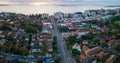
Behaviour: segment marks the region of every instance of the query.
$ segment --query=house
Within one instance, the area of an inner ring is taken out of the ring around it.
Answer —
[[[9,41],[7,41],[6,40],[5,45],[9,47],[9,48],[13,46],[13,42]]]
[[[64,13],[64,18],[68,18],[70,16],[69,13]]]
[[[81,51],[80,45],[77,43],[75,43],[72,48],[74,49],[78,49],[76,50]]]
[[[79,61],[81,62],[79,63],[81,63],[86,60],[86,56],[83,54],[81,54],[80,57]]]
[[[105,61],[105,63],[112,63],[116,60],[116,56],[115,55],[111,55],[110,58]]]
[[[101,49],[99,46],[97,46],[93,48],[85,51],[86,56],[89,57],[99,52]]]
[[[0,37],[3,38],[4,38],[6,33],[4,31],[0,31]]]
[[[4,20],[0,20],[0,27],[5,24],[5,21]]]
[[[77,18],[82,16],[82,12],[75,12],[73,15],[74,18]]]
[[[19,48],[20,44],[20,42],[18,40],[15,45],[16,48]]]
[[[103,58],[103,57],[108,55],[109,53],[101,51],[101,52],[96,54],[96,58],[97,56],[101,61]]]
[[[56,12],[55,14],[54,12],[54,16],[56,19],[60,19],[64,17],[64,13],[60,12]]]
[[[12,35],[13,32],[11,31],[9,32],[8,32],[6,36],[8,36]]]
[[[41,34],[43,33],[49,34],[53,33],[46,29],[44,30],[43,31],[42,29]]]
[[[69,29],[76,29],[77,27],[71,23],[67,23],[69,24],[66,24]]]
[[[51,25],[51,20],[50,19],[46,19],[42,21],[42,24],[45,25]]]
[[[53,52],[53,48],[52,43],[53,45],[51,38],[49,42],[49,39],[46,43],[45,41],[47,48],[48,53],[49,52]]]
[[[40,16],[43,18],[49,18],[49,14],[45,13]]]
[[[40,48],[42,44],[41,43],[40,41],[36,40],[37,41],[33,41],[31,44],[31,48],[32,52],[40,52]]]
[[[41,35],[39,37],[40,41],[43,41],[41,42],[46,41],[48,40],[46,39],[51,39],[52,38],[51,34],[47,33],[41,33]]]
[[[120,44],[120,40],[116,40],[112,39],[114,40],[110,40],[108,43],[109,46],[113,46],[118,45]]]
[[[91,48],[86,47],[88,46],[83,46],[82,49],[84,52],[90,49]]]
[[[0,44],[3,45],[5,44],[6,40],[4,39],[0,39]]]
[[[86,17],[89,17],[90,15],[90,10],[85,10],[84,14],[82,14]]]

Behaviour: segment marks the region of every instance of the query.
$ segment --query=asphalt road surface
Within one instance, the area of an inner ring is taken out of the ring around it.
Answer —
[[[73,60],[72,56],[70,52],[66,47],[66,45],[62,36],[58,29],[57,23],[56,23],[54,18],[51,17],[53,28],[53,33],[57,38],[57,43],[59,55],[62,57],[61,62],[62,63],[76,63],[74,59]]]

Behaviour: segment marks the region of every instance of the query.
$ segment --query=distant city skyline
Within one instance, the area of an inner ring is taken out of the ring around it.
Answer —
[[[120,3],[120,1],[116,0],[118,1],[112,0],[0,0],[0,4],[7,4],[5,5],[14,4],[20,4],[24,5],[22,4],[27,5],[99,5],[97,6],[101,5],[99,6],[103,5],[101,6],[106,5],[119,5]]]

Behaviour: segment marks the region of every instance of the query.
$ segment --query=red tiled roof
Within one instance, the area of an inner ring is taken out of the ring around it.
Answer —
[[[80,56],[80,60],[78,60],[82,63],[85,59],[86,61],[86,58],[84,54],[81,54]]]
[[[110,46],[116,45],[120,44],[120,40],[111,40],[108,42]]]
[[[79,30],[76,31],[71,33],[72,34],[78,34],[79,32]]]
[[[18,41],[15,46],[17,48],[18,48],[20,43]]]
[[[89,30],[80,30],[80,32],[89,32]]]
[[[104,62],[106,63],[110,63],[115,61],[116,60],[116,56],[115,55],[111,55],[111,57]]]
[[[86,47],[88,46],[83,46],[82,48],[84,52],[90,49],[91,48]]]
[[[8,36],[12,34],[12,32],[8,32],[7,35]]]
[[[85,53],[88,57],[97,53],[102,49],[98,46],[95,47],[86,51],[85,52]]]
[[[46,19],[46,20],[41,21],[44,23],[51,23],[51,20],[50,19]]]
[[[70,23],[66,25],[71,28],[76,29],[77,27]]]
[[[109,43],[110,47],[111,46],[115,44],[115,40],[110,40]]]
[[[102,51],[100,53],[96,54],[96,58],[97,57],[102,60],[103,57],[109,54],[110,53],[106,53]]]

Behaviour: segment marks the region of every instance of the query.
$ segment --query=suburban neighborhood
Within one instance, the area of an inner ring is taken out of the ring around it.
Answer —
[[[120,63],[120,8],[116,8],[118,9],[105,9],[91,10],[87,10],[83,12],[77,12],[69,13],[57,12],[52,15],[46,14],[48,13],[38,14],[34,14],[28,15],[16,13],[5,12],[1,12],[0,15],[0,63]]]

